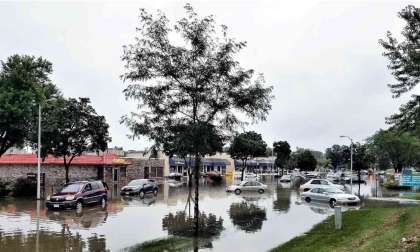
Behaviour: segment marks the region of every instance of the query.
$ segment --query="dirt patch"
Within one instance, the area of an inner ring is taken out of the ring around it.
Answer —
[[[405,252],[412,251],[417,245],[420,241],[420,216],[417,216],[416,219],[415,223],[410,227],[409,235],[404,237],[400,239],[398,251],[401,252]]]

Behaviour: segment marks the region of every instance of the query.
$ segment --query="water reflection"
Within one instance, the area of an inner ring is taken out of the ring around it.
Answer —
[[[230,205],[229,213],[232,223],[241,230],[252,233],[259,231],[262,227],[264,221],[267,220],[266,215],[266,210],[261,208],[256,205],[252,203],[244,202],[239,203],[234,203]]]
[[[281,187],[277,187],[276,190],[276,198],[273,202],[273,210],[282,213],[286,213],[289,211],[291,203],[291,190],[289,189],[285,189]]]

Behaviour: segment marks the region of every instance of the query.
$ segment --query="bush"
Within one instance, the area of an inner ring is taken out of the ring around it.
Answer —
[[[4,182],[0,180],[0,197],[4,197],[8,195],[10,192],[10,190],[8,188],[9,183],[8,182]]]
[[[13,187],[13,196],[18,197],[23,197],[36,196],[36,181],[32,180],[33,179],[22,178],[18,178]]]

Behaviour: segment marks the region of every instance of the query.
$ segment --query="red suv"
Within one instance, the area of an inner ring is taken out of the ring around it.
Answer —
[[[66,184],[60,191],[52,195],[47,197],[46,202],[46,207],[49,209],[62,209],[75,208],[79,210],[83,208],[83,206],[91,204],[96,204],[100,203],[104,207],[106,206],[107,198],[107,186],[104,182],[100,181],[78,181]]]

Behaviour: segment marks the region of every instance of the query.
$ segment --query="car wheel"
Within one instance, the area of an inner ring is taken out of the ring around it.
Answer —
[[[309,203],[310,201],[311,203],[311,198],[309,197],[305,197],[305,201]]]
[[[76,210],[79,212],[81,212],[83,208],[83,203],[80,199],[78,202],[77,200],[76,206]]]
[[[334,208],[336,205],[336,200],[334,199],[330,199],[329,203],[332,208]]]
[[[158,193],[158,189],[154,189],[153,192],[153,193],[156,197]]]
[[[260,189],[257,191],[261,194],[263,194],[264,193],[264,189]]]
[[[139,193],[139,196],[142,200],[144,198],[145,194],[143,190],[142,189]]]
[[[234,193],[238,195],[241,194],[241,190],[239,189],[237,189],[233,192],[236,192]]]
[[[102,197],[101,201],[100,204],[101,202],[101,207],[104,208],[106,208],[107,201],[105,197]]]

